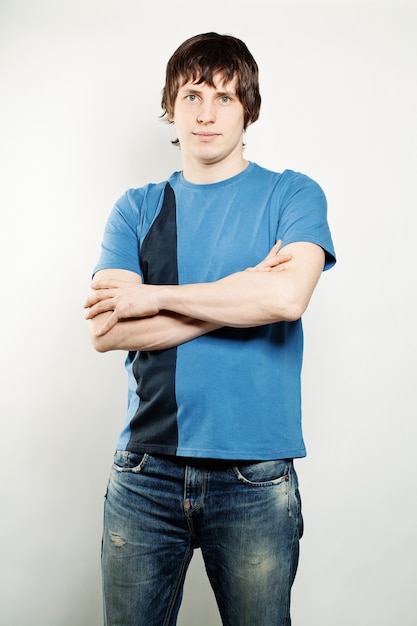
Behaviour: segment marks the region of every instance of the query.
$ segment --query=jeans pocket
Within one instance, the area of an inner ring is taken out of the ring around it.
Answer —
[[[114,455],[113,464],[113,469],[119,473],[125,472],[140,473],[146,463],[148,456],[146,453],[136,453],[129,451],[116,451]]]
[[[263,486],[276,485],[280,483],[289,481],[289,475],[292,465],[292,459],[280,459],[275,460],[247,463],[243,462],[233,468],[238,480],[249,485],[258,486]]]

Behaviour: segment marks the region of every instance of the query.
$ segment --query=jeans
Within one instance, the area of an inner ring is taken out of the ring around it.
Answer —
[[[116,452],[105,501],[102,560],[105,625],[110,626],[171,626],[176,624],[186,572],[195,548],[201,549],[210,583],[213,589],[223,624],[227,626],[290,626],[290,594],[298,563],[299,545],[303,527],[297,477],[291,460],[245,462],[184,459],[126,452]]]

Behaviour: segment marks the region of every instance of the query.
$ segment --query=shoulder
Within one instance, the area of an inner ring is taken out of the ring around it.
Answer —
[[[143,186],[136,188],[128,188],[115,204],[122,208],[129,208],[134,211],[139,211],[145,202],[150,203],[154,200],[157,202],[159,198],[160,198],[169,182],[168,180],[156,183],[149,183]]]
[[[265,184],[271,186],[281,196],[290,195],[295,192],[306,190],[304,191],[314,192],[319,195],[324,196],[324,191],[318,182],[308,175],[304,173],[290,169],[285,169],[281,172],[268,169],[252,162],[251,173],[252,177],[261,184]]]
[[[281,185],[288,189],[292,190],[297,189],[303,189],[307,190],[314,191],[319,194],[324,196],[324,192],[322,188],[318,182],[307,174],[288,169],[283,172],[281,179]]]
[[[171,186],[171,181],[174,177],[173,174],[169,179],[155,183],[149,183],[143,186],[135,188],[128,188],[119,198],[114,205],[113,211],[109,219],[122,220],[129,224],[138,226],[153,220],[162,205],[164,194],[166,189]]]
[[[303,173],[288,169],[283,171],[276,186],[276,191],[282,210],[290,207],[294,210],[300,210],[304,211],[308,208],[317,211],[327,213],[327,201],[325,193],[319,183],[308,175]]]

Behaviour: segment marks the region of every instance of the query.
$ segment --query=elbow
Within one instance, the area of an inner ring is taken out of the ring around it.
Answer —
[[[93,339],[92,344],[94,349],[99,353],[104,353],[111,350],[111,348],[109,347],[104,343],[100,341],[94,340]]]
[[[288,297],[284,302],[280,301],[278,314],[279,318],[279,321],[294,322],[300,319],[304,313],[307,308],[308,304],[308,300],[301,298],[297,295],[292,296],[294,297]]]
[[[282,322],[283,321],[290,322],[294,322],[300,319],[303,314],[305,310],[305,308],[298,306],[293,305],[295,306],[288,307],[286,311],[284,313]]]
[[[110,332],[104,335],[97,336],[97,332],[102,324],[96,322],[94,318],[93,320],[88,320],[89,329],[91,344],[95,351],[102,353],[112,350],[114,347],[111,342],[112,337]]]
[[[109,351],[113,349],[113,348],[108,340],[105,335],[99,337],[94,334],[91,335],[91,340],[92,346],[94,350],[100,353],[104,353]]]

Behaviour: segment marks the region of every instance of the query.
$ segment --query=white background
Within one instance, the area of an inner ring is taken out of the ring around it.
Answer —
[[[166,60],[184,39],[209,29],[243,38],[261,66],[262,118],[246,133],[246,157],[274,170],[289,168],[307,173],[321,183],[328,197],[330,222],[338,256],[338,266],[323,276],[305,317],[304,426],[309,456],[297,464],[302,491],[306,529],[293,597],[294,626],[414,626],[417,622],[415,591],[417,578],[415,481],[416,393],[415,233],[416,225],[417,5],[412,1],[228,0],[195,1],[89,0],[2,0],[0,5],[1,101],[1,226],[0,230],[1,296],[1,364],[0,623],[5,626],[98,626],[102,624],[99,561],[103,496],[116,438],[123,422],[126,400],[122,353],[99,355],[90,348],[82,307],[109,210],[126,188],[162,180],[180,166],[180,152],[169,144],[174,131],[158,119]],[[189,572],[179,623],[183,626],[220,624],[198,553]]]

